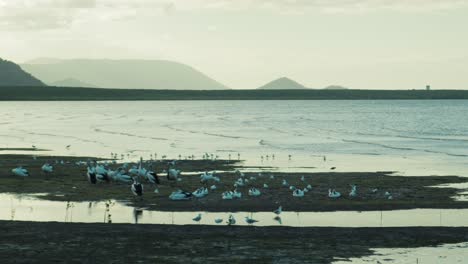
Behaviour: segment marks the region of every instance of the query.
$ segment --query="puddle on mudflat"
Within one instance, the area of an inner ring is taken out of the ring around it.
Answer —
[[[468,243],[463,243],[442,245],[437,247],[402,248],[380,248],[372,249],[375,253],[374,255],[360,258],[352,258],[348,260],[338,261],[333,262],[333,264],[352,264],[375,263],[379,263],[384,264],[388,263],[397,264],[412,264],[416,263],[425,264],[442,264],[467,263],[468,257]]]
[[[95,223],[112,221],[112,223],[136,223],[184,225],[196,223],[192,219],[201,213],[202,218],[199,224],[210,225],[216,225],[215,219],[223,219],[221,224],[225,224],[231,212],[183,212],[151,211],[132,207],[115,201],[101,202],[69,202],[41,200],[29,195],[0,194],[0,220],[35,221],[45,221]],[[369,211],[363,212],[349,211],[327,212],[288,212],[287,209],[281,215],[281,224],[285,226],[304,227],[322,226],[341,227],[387,227],[410,226],[468,226],[468,209],[421,209],[386,211]],[[237,212],[232,213],[236,220],[236,225],[248,225],[244,220],[247,216],[259,221],[255,226],[268,226],[281,225],[278,221],[274,219],[276,215],[271,212]]]

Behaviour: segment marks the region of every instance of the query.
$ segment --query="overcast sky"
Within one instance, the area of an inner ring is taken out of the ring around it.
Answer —
[[[455,88],[468,90],[468,0],[0,0],[0,57],[20,63],[40,57],[70,58],[151,59],[166,59],[188,64],[232,88],[254,88],[279,77],[287,76],[307,86],[317,88],[332,84],[365,89],[400,89],[423,88],[427,83],[438,89]]]

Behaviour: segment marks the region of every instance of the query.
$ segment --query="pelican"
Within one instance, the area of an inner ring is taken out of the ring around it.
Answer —
[[[309,184],[305,187],[309,190],[313,189],[311,188],[313,187]]]
[[[304,196],[304,192],[302,190],[298,189],[297,189],[293,191],[293,196],[296,197],[302,197]]]
[[[356,197],[357,195],[357,186],[355,185],[351,185],[351,190],[349,194],[350,197]]]
[[[328,193],[328,197],[331,198],[337,198],[341,197],[341,193],[336,191],[336,190],[329,189]]]
[[[211,180],[217,182],[221,181],[220,180],[219,177],[214,176],[214,173],[212,172],[205,172],[200,175],[200,181],[203,183]]]
[[[216,185],[213,185],[209,188],[212,190],[216,190],[217,189]]]
[[[223,192],[222,195],[222,199],[225,200],[232,200],[233,198],[233,192],[229,191],[225,191],[227,192]]]
[[[53,171],[53,166],[47,163],[45,164],[41,167],[41,170],[45,173],[52,173]]]
[[[17,176],[25,177],[30,176],[30,175],[27,169],[24,169],[24,168],[20,166],[21,167],[19,167],[12,169],[12,173],[16,175]]]
[[[273,212],[277,215],[280,215],[282,212],[282,206],[279,206],[278,209],[277,209]]]
[[[244,180],[243,178],[238,178],[234,184],[235,187],[241,187],[245,185]]]
[[[242,193],[237,191],[238,190],[234,190],[233,193],[233,198],[238,198],[239,200],[242,196]]]
[[[252,196],[256,197],[261,195],[260,189],[259,191],[257,188],[253,187],[249,189],[249,195]]]
[[[134,195],[137,196],[141,197],[143,194],[143,185],[136,180],[136,178],[132,179],[134,180],[133,184],[131,186],[131,190]]]
[[[250,218],[247,216],[246,215],[245,220],[248,224],[253,224],[257,222],[259,221],[252,218]]]
[[[388,198],[386,199],[392,200],[393,198],[392,194],[390,192],[386,191],[385,194],[385,196]]]
[[[208,189],[204,187],[202,187],[198,189],[191,194],[197,198],[201,198],[205,197],[208,193]]]
[[[292,185],[288,188],[293,191],[297,188],[296,187]]]
[[[282,185],[284,187],[288,187],[289,186],[288,182],[284,179],[283,178]]]
[[[262,187],[266,189],[270,187],[265,183],[263,185],[264,186]]]
[[[132,183],[132,177],[128,175],[125,174],[125,170],[124,170],[121,168],[120,168],[115,171],[113,171],[109,170],[108,176],[109,174],[110,178],[116,182],[117,182],[126,183],[124,184]]]
[[[192,219],[192,220],[196,222],[200,222],[200,221],[202,218],[202,216],[200,212],[196,217]]]
[[[216,224],[218,224],[222,223],[223,219],[219,218],[218,218],[214,220]]]
[[[177,191],[171,193],[171,196],[170,194],[169,199],[174,200],[189,200],[192,196],[192,194],[188,192],[185,192],[181,190],[177,190]]]
[[[234,225],[236,222],[236,221],[233,215],[231,214],[230,213],[227,223],[230,227],[230,225]]]
[[[167,172],[167,179],[170,180],[178,180],[180,175],[181,171],[173,168],[169,168]]]

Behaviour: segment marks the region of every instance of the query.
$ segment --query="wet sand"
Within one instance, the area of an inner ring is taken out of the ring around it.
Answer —
[[[370,248],[405,248],[435,246],[448,243],[458,243],[468,241],[468,228],[424,228],[420,227],[408,228],[302,228],[280,227],[241,227],[237,226],[225,227],[196,225],[176,226],[116,224],[93,224],[20,222],[0,221],[1,234],[0,239],[0,254],[3,263],[137,263],[290,263],[330,263],[334,260],[362,257],[374,254]]]
[[[49,193],[40,199],[68,201],[98,201],[114,199],[151,210],[176,211],[270,211],[282,205],[284,209],[289,211],[386,210],[424,208],[468,208],[468,202],[458,201],[452,199],[460,190],[452,188],[431,188],[430,186],[443,184],[468,182],[468,178],[452,176],[427,176],[413,177],[389,176],[390,172],[360,173],[356,172],[342,173],[294,173],[262,172],[263,177],[255,173],[246,173],[246,178],[257,177],[245,186],[238,189],[244,194],[241,200],[221,200],[221,193],[227,190],[233,190],[233,183],[238,177],[231,171],[242,166],[234,161],[186,160],[178,162],[177,166],[184,172],[211,170],[229,171],[217,174],[221,179],[221,183],[216,183],[218,190],[212,191],[204,198],[187,201],[172,201],[168,199],[169,194],[178,188],[191,192],[202,186],[210,187],[213,183],[201,184],[198,175],[184,175],[181,182],[168,181],[165,177],[160,177],[159,193],[154,193],[155,186],[144,182],[145,193],[142,200],[132,195],[129,185],[113,183],[90,184],[86,178],[86,167],[75,165],[76,161],[89,159],[89,157],[55,157],[39,156],[35,159],[27,155],[0,155],[0,192],[23,194],[34,193]],[[290,189],[281,185],[283,179],[287,180],[289,184],[303,188],[309,183],[313,188],[301,198],[294,198]],[[11,169],[19,165],[25,166],[31,173],[30,177],[24,178],[12,175]],[[40,167],[46,162],[53,162],[64,160],[64,164],[55,164],[54,173],[47,175],[41,172]],[[338,199],[327,198],[328,188],[335,188],[344,195]],[[248,189],[252,186],[259,188],[263,194],[258,197],[248,197]],[[155,170],[159,172],[166,168],[167,161],[158,161],[153,163]],[[356,184],[358,188],[358,197],[349,197],[350,184]],[[394,198],[390,201],[384,194],[387,190]],[[262,187],[265,182],[270,186],[267,190]],[[114,169],[120,165],[116,164],[110,167]],[[300,181],[303,174],[306,181]],[[272,174],[276,177],[270,180]],[[379,189],[374,194],[373,189]]]

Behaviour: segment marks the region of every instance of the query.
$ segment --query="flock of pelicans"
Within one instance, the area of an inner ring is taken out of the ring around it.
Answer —
[[[123,166],[115,170],[108,168],[107,163],[101,164],[94,162],[77,162],[77,165],[87,165],[87,179],[92,184],[96,184],[100,182],[108,182],[112,181],[125,184],[131,184],[131,192],[138,197],[142,197],[144,192],[143,185],[141,179],[145,180],[149,183],[155,185],[161,184],[158,175],[151,168],[147,169],[143,167],[143,160],[141,159],[138,166],[134,165],[130,167],[128,163],[123,164]],[[201,187],[192,192],[184,191],[179,189],[173,192],[169,195],[169,199],[176,201],[188,200],[194,198],[202,198],[208,195],[209,191],[213,191],[217,189],[216,183],[218,183],[222,180],[212,172],[203,172],[200,176],[200,182],[204,184],[212,184],[209,188],[205,187]],[[247,183],[256,181],[258,177],[252,176],[247,178],[242,171],[236,170],[237,179],[233,184],[234,189],[222,193],[220,197],[224,200],[242,199],[242,192],[237,189],[249,184]],[[281,185],[291,191],[293,197],[303,197],[313,188],[309,183],[303,188],[299,188],[289,184],[286,179],[283,179]],[[181,181],[181,171],[175,168],[176,161],[168,162],[168,168],[164,172],[169,181]],[[20,167],[12,169],[12,173],[18,176],[25,177],[30,175],[27,169]],[[257,197],[262,194],[261,190],[255,187],[248,188],[248,195],[252,197]],[[328,189],[328,197],[331,199],[337,199],[343,195],[334,189]],[[40,168],[45,174],[52,173],[54,169],[53,165],[46,163]],[[351,189],[349,193],[349,197],[356,197],[358,194],[356,185],[351,185]],[[277,215],[274,219],[281,223],[280,213],[283,211],[281,206],[273,212]],[[227,225],[233,225],[236,221],[233,215],[230,215],[227,221]],[[249,225],[259,221],[246,216],[245,220]],[[384,196],[390,200],[394,198],[388,190]],[[202,215],[198,214],[192,221],[200,222]],[[269,189],[268,183],[263,183],[263,189]],[[223,219],[215,219],[216,224],[222,223]],[[258,178],[268,177],[259,173]],[[300,180],[305,184],[305,178],[303,175]],[[153,192],[159,193],[157,186]],[[270,175],[269,178],[274,179],[275,175]],[[378,189],[373,189],[372,192],[376,193]]]

